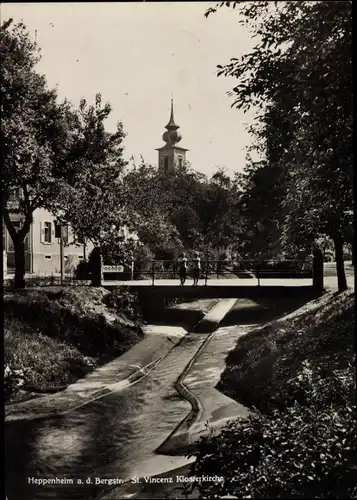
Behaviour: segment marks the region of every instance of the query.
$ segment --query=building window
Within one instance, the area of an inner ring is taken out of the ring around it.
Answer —
[[[178,161],[179,164],[179,168],[182,168],[183,162],[183,160],[181,156],[179,156]]]
[[[52,243],[52,226],[51,222],[46,222],[48,221],[44,222],[44,242],[47,243]]]
[[[168,169],[168,158],[166,155],[164,158],[164,170],[167,171]]]

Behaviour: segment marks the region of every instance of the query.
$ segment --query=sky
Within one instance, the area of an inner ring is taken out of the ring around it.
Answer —
[[[251,50],[253,43],[246,28],[239,25],[236,11],[224,7],[205,19],[204,13],[208,7],[216,5],[216,2],[170,2],[164,3],[134,2],[32,3],[2,3],[1,8],[2,22],[12,17],[16,23],[22,21],[37,40],[43,54],[37,70],[46,75],[50,87],[57,86],[60,99],[68,98],[76,107],[83,96],[92,104],[96,93],[101,93],[103,101],[111,103],[112,113],[107,122],[109,130],[114,130],[116,122],[121,121],[127,135],[124,142],[126,160],[133,156],[139,163],[141,154],[146,162],[157,165],[157,153],[155,149],[164,145],[162,135],[169,120],[171,95],[174,99],[175,120],[182,134],[181,146],[190,150],[186,157],[194,169],[209,175],[222,165],[231,176],[236,171],[242,171],[245,165],[245,148],[252,143],[245,126],[253,121],[253,112],[245,113],[230,107],[234,99],[226,94],[234,87],[236,80],[216,76],[216,65],[228,63],[231,57],[237,57]]]

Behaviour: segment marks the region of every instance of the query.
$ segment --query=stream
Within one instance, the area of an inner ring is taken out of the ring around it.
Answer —
[[[147,375],[131,384],[59,416],[5,422],[5,474],[7,500],[77,499],[94,500],[117,485],[133,477],[160,474],[187,464],[189,460],[184,456],[170,456],[155,454],[156,450],[192,409],[190,403],[179,396],[174,385],[180,375],[206,338],[207,334],[186,334]],[[223,320],[222,326],[252,323],[268,321],[279,314],[271,304],[249,304],[243,299],[241,308],[236,309]],[[61,481],[63,484],[38,484],[41,481]],[[171,326],[160,326],[169,332]],[[103,484],[111,480],[112,484]]]
[[[189,463],[185,457],[169,457],[153,453],[191,409],[190,403],[180,397],[174,387],[175,382],[206,337],[198,334],[187,334],[148,375],[127,387],[60,416],[7,422],[5,426],[5,440],[6,458],[5,463],[6,491],[8,500],[75,499],[94,499],[110,486],[95,484],[96,480],[115,479],[120,482],[135,476],[158,473]],[[57,480],[68,484],[33,484],[46,480]]]

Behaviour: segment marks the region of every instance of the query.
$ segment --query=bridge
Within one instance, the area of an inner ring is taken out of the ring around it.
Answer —
[[[153,303],[164,298],[180,297],[195,298],[255,298],[263,296],[279,297],[308,295],[313,297],[318,296],[323,292],[323,260],[321,252],[315,252],[313,258],[306,260],[263,261],[251,260],[242,260],[238,262],[229,261],[207,260],[201,262],[201,268],[198,286],[193,286],[192,268],[188,267],[187,278],[184,285],[180,284],[177,262],[159,260],[131,262],[120,265],[104,265],[102,258],[98,259],[98,265],[92,274],[92,285],[108,288],[117,287],[126,287],[132,291],[138,292]]]

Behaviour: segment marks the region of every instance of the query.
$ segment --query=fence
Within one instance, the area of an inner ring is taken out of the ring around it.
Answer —
[[[92,284],[92,280],[89,278],[85,280],[83,279],[77,279],[74,274],[65,274],[62,281],[60,274],[48,273],[50,274],[42,273],[44,274],[30,275],[25,275],[26,287],[36,287],[59,286],[71,286],[88,285],[88,286]],[[14,282],[14,274],[8,274],[4,278],[3,282],[5,289],[12,287]]]
[[[201,260],[201,266],[199,278],[204,281],[206,285],[210,279],[257,279],[259,286],[261,278],[298,278],[312,278],[312,261],[264,261],[244,260],[237,262],[217,260]],[[131,280],[137,280],[150,279],[154,286],[155,280],[166,279],[179,279],[179,262],[175,261],[156,260],[154,261],[145,261],[135,262],[133,267]],[[187,269],[187,277],[193,276],[193,264],[189,263]]]
[[[317,251],[313,258],[305,260],[270,260],[266,261],[250,260],[233,261],[229,260],[201,260],[200,278],[207,286],[209,279],[256,279],[259,287],[263,278],[289,279],[304,278],[310,278],[321,287],[323,280],[323,260]],[[93,285],[100,286],[103,282],[118,281],[127,281],[150,280],[153,286],[157,280],[179,280],[179,262],[170,260],[159,260],[131,261],[120,266],[114,266],[104,265],[101,257],[97,272],[93,272]],[[187,277],[193,275],[193,264],[188,262]]]
[[[257,285],[261,287],[261,280],[265,278],[286,279],[307,278],[312,279],[312,286],[319,291],[323,290],[323,257],[321,251],[315,251],[313,258],[306,260],[270,260],[266,261],[250,260],[233,261],[229,260],[201,260],[200,279],[206,286],[211,279],[219,280],[223,279],[227,280],[252,279],[257,281]],[[120,265],[112,265],[104,264],[99,252],[93,263],[91,273],[86,279],[78,279],[75,274],[65,274],[62,281],[59,274],[45,274],[38,276],[26,276],[26,286],[92,285],[99,286],[117,281],[122,283],[128,281],[150,280],[153,286],[157,280],[179,280],[179,261],[163,260],[129,261]],[[12,285],[12,277],[8,275],[3,279],[5,288]],[[193,277],[193,264],[188,262],[187,277]]]

